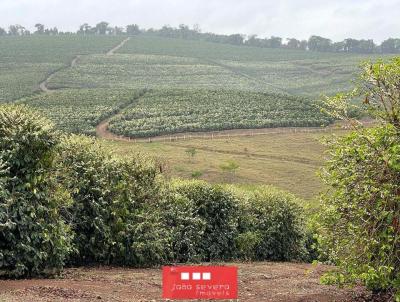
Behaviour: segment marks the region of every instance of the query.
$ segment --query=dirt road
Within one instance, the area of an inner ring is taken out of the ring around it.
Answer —
[[[130,37],[128,37],[119,44],[107,52],[107,55],[112,55],[119,49],[124,46],[125,43],[130,40]]]
[[[63,277],[55,279],[42,279],[7,281],[0,281],[0,301],[8,302],[37,301],[58,301],[62,302],[69,301],[83,302],[96,301],[161,301],[162,288],[161,269],[129,269],[102,267],[100,268],[88,268],[68,269],[63,273]],[[259,302],[263,301],[288,302],[312,301],[316,302],[373,301],[368,298],[370,294],[362,287],[351,289],[340,289],[333,286],[320,285],[319,277],[330,268],[326,266],[315,266],[308,264],[259,262],[248,264],[233,264],[239,266],[239,301],[250,301]]]

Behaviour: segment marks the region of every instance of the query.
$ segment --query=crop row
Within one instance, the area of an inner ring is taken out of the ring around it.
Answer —
[[[155,90],[141,97],[135,104],[124,109],[121,114],[112,118],[109,127],[111,131],[117,134],[132,137],[147,137],[174,133],[234,129],[241,128],[287,127],[306,126],[321,126],[329,123],[330,119],[322,113],[312,101],[302,98],[277,94],[249,92],[228,90],[176,90]]]
[[[44,93],[21,99],[19,102],[26,104],[38,110],[51,119],[56,124],[59,129],[69,132],[78,133],[82,133],[90,135],[95,135],[95,129],[97,124],[107,117],[113,114],[122,107],[135,101],[141,92],[133,90],[87,89],[63,89],[48,93]]]
[[[119,43],[124,37],[110,37],[90,36],[90,37],[71,35],[59,36],[44,36],[36,35],[18,37],[12,36],[0,37],[0,103],[14,100],[29,95],[38,90],[39,83],[45,79],[47,75],[63,66],[67,66],[74,56],[80,54],[103,53]]]

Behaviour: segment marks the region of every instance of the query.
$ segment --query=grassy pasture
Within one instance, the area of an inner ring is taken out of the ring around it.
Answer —
[[[255,185],[266,184],[272,185],[293,193],[311,202],[324,187],[317,175],[319,169],[323,163],[325,149],[320,140],[327,134],[315,133],[285,133],[243,137],[232,137],[228,139],[217,139],[211,140],[195,139],[170,142],[136,143],[108,141],[103,141],[105,146],[121,156],[133,156],[138,152],[147,154],[167,163],[167,169],[170,176],[175,177],[191,178],[195,175],[200,173],[199,178],[216,183],[235,183],[250,187]],[[223,171],[220,166],[231,160],[235,161],[240,166],[234,175]],[[190,148],[196,148],[196,154],[192,159],[186,151]]]

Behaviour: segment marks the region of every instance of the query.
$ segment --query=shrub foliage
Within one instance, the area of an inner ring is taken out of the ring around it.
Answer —
[[[304,238],[301,222],[302,212],[291,195],[265,188],[253,193],[236,192],[229,188],[200,181],[169,181],[161,175],[161,169],[156,162],[139,154],[131,158],[118,158],[103,149],[99,141],[85,136],[71,135],[67,136],[54,132],[51,124],[24,106],[2,106],[0,113],[0,273],[9,276],[29,276],[55,272],[67,262],[72,265],[101,264],[140,266],[152,266],[166,263],[232,260],[236,259],[279,260],[299,259],[304,248]]]
[[[23,106],[2,106],[0,110],[0,248],[0,275],[19,277],[25,275],[32,275],[50,272],[61,268],[64,264],[65,259],[71,250],[71,234],[68,227],[61,218],[60,211],[69,201],[69,196],[61,186],[56,182],[53,174],[54,162],[54,147],[58,142],[51,123]]]
[[[354,96],[363,97],[363,108],[378,119],[375,127],[368,129],[359,128],[357,122],[349,120],[355,127],[355,132],[340,138],[335,137],[328,141],[330,159],[322,173],[323,178],[332,189],[322,197],[325,211],[320,214],[320,232],[319,239],[324,255],[340,266],[343,271],[325,277],[326,282],[349,282],[361,281],[374,291],[391,290],[397,292],[397,298],[400,302],[400,160],[400,57],[387,63],[381,62],[365,65],[360,87],[349,94],[342,94],[327,100],[329,111],[335,116],[347,119],[348,106],[353,106],[351,101]]]

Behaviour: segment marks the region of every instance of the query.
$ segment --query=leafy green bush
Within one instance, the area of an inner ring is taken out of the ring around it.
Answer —
[[[62,268],[66,257],[71,250],[71,234],[68,228],[61,218],[60,213],[68,203],[69,197],[63,188],[58,185],[52,171],[54,167],[54,148],[57,143],[56,135],[50,122],[24,106],[9,106],[0,106],[0,249],[0,275],[19,277],[49,273]]]
[[[284,261],[297,259],[298,260],[303,259],[307,257],[307,252],[305,248],[305,241],[306,239],[302,209],[299,205],[299,201],[292,195],[270,187],[261,187],[250,191],[244,191],[234,190],[240,197],[239,235],[236,240],[238,248],[238,256],[246,259],[259,260],[271,260]]]
[[[74,202],[69,210],[65,214],[65,218],[70,224],[75,234],[74,242],[75,252],[71,257],[72,263],[81,264],[91,262],[109,262],[110,250],[113,243],[111,231],[111,216],[110,207],[115,197],[115,193],[110,190],[111,188],[110,166],[112,162],[111,156],[102,150],[100,146],[92,139],[73,135],[62,139],[59,146],[58,166],[60,179],[65,187],[69,191]]]
[[[365,129],[355,126],[354,132],[344,137],[333,137],[328,141],[330,158],[322,173],[322,177],[331,189],[323,196],[322,203],[324,210],[317,219],[319,223],[319,240],[323,256],[338,264],[342,270],[324,277],[326,283],[340,283],[361,281],[374,291],[395,291],[396,301],[400,301],[400,151],[400,97],[399,93],[400,81],[400,57],[385,63],[381,61],[373,64],[365,64],[361,79],[361,85],[352,92],[327,99],[327,109],[332,115],[346,120],[353,125],[359,125],[356,121],[348,119],[349,106],[354,107],[353,100],[355,96],[362,97],[364,103],[360,107],[365,109],[378,120],[375,128]]]
[[[171,261],[180,263],[189,262],[198,262],[203,260],[203,253],[200,244],[203,238],[206,227],[206,221],[197,215],[197,209],[194,201],[180,194],[174,193],[172,188],[167,188],[170,193],[166,192],[164,194],[170,196],[165,199],[158,209],[162,212],[163,219],[165,223],[165,226],[170,232]]]
[[[320,233],[319,240],[323,250],[323,254],[346,271],[336,275],[338,279],[330,278],[325,280],[335,280],[341,283],[362,280],[370,289],[377,290],[396,288],[400,291],[400,226],[399,222],[400,212],[399,204],[400,180],[399,136],[391,125],[359,131],[333,141],[330,150],[331,158],[328,162],[324,171],[324,180],[334,189],[325,195],[323,201],[326,210],[320,214]]]
[[[235,239],[237,235],[238,218],[239,214],[238,209],[238,201],[234,194],[226,190],[220,186],[212,185],[202,181],[176,181],[174,184],[175,191],[190,200],[193,204],[196,216],[200,218],[205,223],[205,228],[200,241],[197,242],[198,248],[202,256],[202,261],[223,260],[232,259],[235,255]]]
[[[63,183],[70,193],[74,201],[65,218],[71,223],[73,230],[76,234],[74,242],[77,252],[72,258],[72,263],[85,263],[96,262],[108,264],[141,265],[156,264],[165,259],[164,255],[165,240],[168,240],[161,225],[162,221],[157,212],[149,207],[157,200],[160,190],[160,184],[157,179],[159,173],[156,166],[152,161],[139,158],[129,159],[116,159],[109,153],[103,150],[101,146],[95,139],[74,135],[61,140],[59,156],[60,176]]]

